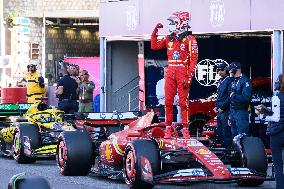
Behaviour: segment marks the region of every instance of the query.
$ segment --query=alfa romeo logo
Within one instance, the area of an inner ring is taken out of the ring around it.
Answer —
[[[217,67],[219,64],[226,63],[228,66],[228,64],[225,60],[219,59],[212,60],[208,59],[205,59],[201,61],[196,65],[195,73],[195,77],[199,84],[200,84],[203,86],[210,86],[214,85],[217,86],[218,82],[218,81],[220,77],[217,72]]]

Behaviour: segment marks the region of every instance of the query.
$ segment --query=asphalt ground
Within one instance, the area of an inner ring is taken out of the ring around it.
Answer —
[[[128,188],[124,182],[119,180],[112,180],[107,178],[101,177],[82,176],[78,177],[73,177],[69,176],[67,177],[63,176],[58,172],[55,160],[40,160],[33,164],[17,164],[16,161],[10,158],[6,158],[0,157],[0,189],[6,189],[10,178],[14,175],[22,172],[26,172],[27,176],[40,176],[46,178],[49,182],[52,188],[53,189],[126,189]],[[196,183],[185,186],[163,185],[155,186],[155,189],[218,189],[252,189],[252,187],[248,188],[244,188],[240,187],[236,184],[217,184],[199,183]],[[275,181],[267,181],[261,186],[255,188],[262,189],[275,189]]]

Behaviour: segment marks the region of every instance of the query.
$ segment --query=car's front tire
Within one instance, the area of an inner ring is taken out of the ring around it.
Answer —
[[[160,172],[161,166],[161,160],[158,147],[154,142],[155,141],[147,140],[135,140],[128,144],[125,150],[124,163],[123,161],[124,166],[125,176],[125,181],[130,188],[133,189],[141,189],[139,188],[148,189],[152,189],[154,186],[153,182],[142,179],[144,177],[143,174],[143,169],[144,169],[142,161],[146,159],[147,159],[150,164],[151,168],[151,172],[152,176],[156,175]],[[149,171],[149,166],[148,169]]]
[[[36,158],[31,156],[31,154],[29,156],[25,150],[25,146],[29,145],[29,153],[33,152],[31,151],[34,149],[38,148],[40,145],[40,139],[38,127],[32,124],[20,124],[15,130],[13,140],[13,155],[15,160],[19,163],[34,163],[36,160]]]
[[[242,153],[243,157],[242,162],[242,166],[250,169],[262,174],[266,176],[268,166],[266,154],[264,145],[260,138],[254,137],[244,137],[241,139]],[[239,182],[238,183],[239,186],[246,187],[256,187],[261,185],[264,181],[264,179],[244,179]]]

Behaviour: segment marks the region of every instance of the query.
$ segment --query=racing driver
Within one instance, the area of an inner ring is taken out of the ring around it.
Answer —
[[[167,19],[168,23],[169,34],[158,40],[158,30],[164,26],[160,23],[157,24],[152,33],[151,40],[151,48],[154,50],[159,50],[167,47],[168,65],[167,72],[165,78],[165,110],[166,118],[165,118],[167,125],[165,137],[170,139],[171,135],[171,125],[173,121],[173,108],[174,98],[177,91],[179,98],[179,103],[181,110],[182,123],[183,127],[182,133],[184,138],[189,138],[188,121],[189,116],[188,103],[188,94],[198,57],[198,49],[197,42],[191,31],[189,31],[190,27],[190,17],[189,12],[178,11],[174,13]]]

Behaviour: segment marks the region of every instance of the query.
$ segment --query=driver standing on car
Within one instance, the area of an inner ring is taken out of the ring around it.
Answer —
[[[165,137],[167,138],[171,138],[171,127],[173,120],[173,110],[174,98],[177,92],[179,97],[179,103],[181,110],[182,123],[183,127],[182,132],[184,138],[190,138],[189,133],[188,126],[189,120],[188,97],[191,82],[197,62],[198,58],[198,47],[197,42],[195,38],[190,30],[190,17],[189,12],[178,11],[174,13],[167,19],[169,31],[170,33],[164,37],[160,39],[158,37],[158,30],[164,26],[159,22],[154,29],[151,36],[151,49],[158,50],[166,48],[167,49],[168,63],[168,67],[167,72],[165,78],[165,107],[166,121],[167,125]]]
[[[214,110],[217,114],[217,132],[220,139],[222,145],[226,148],[231,146],[232,142],[232,135],[230,126],[228,124],[229,113],[230,105],[230,95],[229,90],[231,86],[232,80],[232,78],[228,76],[228,72],[226,69],[227,65],[226,63],[222,63],[217,66],[217,72],[219,75],[221,77],[217,86],[217,98]]]
[[[233,81],[231,85],[230,92],[230,108],[229,123],[231,127],[232,135],[232,137],[235,137],[236,135],[243,134],[249,135],[249,113],[248,109],[251,101],[252,93],[252,84],[249,78],[242,74],[240,62],[233,62],[228,66],[228,70],[232,77],[233,77]]]

